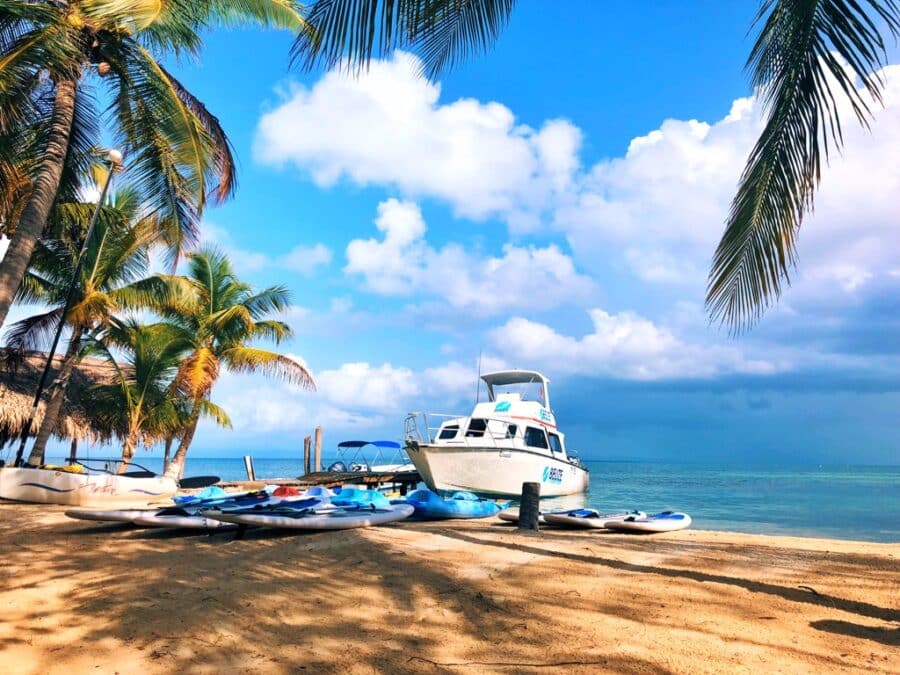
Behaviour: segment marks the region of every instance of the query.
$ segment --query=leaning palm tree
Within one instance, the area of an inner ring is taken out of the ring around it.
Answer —
[[[762,0],[755,25],[762,26],[748,61],[752,82],[767,107],[765,127],[747,162],[710,271],[707,304],[713,318],[738,331],[752,324],[781,293],[795,259],[795,237],[805,214],[811,210],[823,159],[842,146],[839,100],[848,101],[857,121],[867,127],[872,117],[872,103],[879,103],[882,87],[879,70],[888,62],[883,33],[900,36],[900,4],[895,0]],[[426,75],[434,76],[458,61],[490,48],[503,30],[516,4],[515,0],[313,0],[308,13],[309,28],[298,37],[292,53],[306,68],[343,65],[358,73],[370,60],[402,47],[420,55]],[[862,81],[863,91],[856,88],[856,80]]]
[[[227,198],[235,188],[235,173],[230,144],[217,119],[161,63],[162,56],[199,53],[202,32],[214,25],[251,22],[298,31],[304,24],[294,0],[69,0],[65,2],[25,2],[21,0],[0,0],[0,148],[19,148],[26,162],[0,152],[0,209],[11,197],[22,196],[21,179],[27,177],[27,197],[5,210],[17,217],[17,223],[5,222],[2,230],[14,233],[5,257],[0,264],[0,321],[2,325],[61,186],[66,170],[75,175],[90,162],[85,151],[100,138],[97,121],[101,118],[93,89],[100,84],[109,103],[106,132],[125,150],[130,175],[165,231],[174,258],[184,246],[197,242],[197,225],[210,194],[215,201]],[[24,136],[35,141],[26,147],[14,141]]]
[[[302,364],[287,356],[255,346],[254,341],[265,339],[279,343],[292,334],[288,324],[266,317],[290,307],[289,292],[282,286],[270,287],[258,292],[237,278],[226,256],[217,250],[207,248],[188,255],[188,273],[186,277],[167,277],[172,290],[168,294],[169,302],[158,313],[180,330],[183,338],[192,344],[179,369],[176,384],[190,402],[188,419],[176,453],[166,469],[166,475],[178,479],[201,415],[210,411],[209,395],[223,368],[234,372],[259,373],[270,375],[311,390],[315,387],[312,375]]]
[[[31,263],[16,296],[18,301],[43,304],[48,309],[11,325],[7,335],[7,347],[20,352],[39,348],[62,320],[70,330],[67,348],[28,462],[34,464],[41,462],[48,439],[57,419],[71,372],[81,356],[86,339],[108,328],[115,314],[124,310],[152,308],[164,300],[168,287],[160,277],[145,277],[148,267],[148,250],[158,237],[158,227],[152,216],[140,217],[140,201],[136,193],[125,190],[114,195],[109,206],[99,212],[94,234],[83,253],[83,265],[76,279],[75,272],[85,230],[95,205],[83,203],[58,205],[56,212],[64,238],[39,240],[31,259]],[[70,286],[74,286],[73,301],[65,317],[63,313]]]
[[[181,360],[191,346],[181,330],[168,323],[142,324],[137,320],[132,318],[124,320],[113,319],[108,329],[94,342],[93,351],[99,352],[112,367],[115,374],[113,383],[96,385],[85,393],[88,401],[97,416],[111,428],[119,430],[123,438],[121,472],[126,471],[139,443],[150,444],[180,431],[185,419],[183,413],[188,403],[178,392],[175,383]],[[228,414],[206,401],[205,413],[214,417],[219,424],[230,428]]]

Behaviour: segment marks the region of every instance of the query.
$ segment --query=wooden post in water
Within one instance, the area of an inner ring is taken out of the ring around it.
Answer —
[[[243,457],[248,480],[255,481],[255,473],[253,465],[252,457],[248,455]]]
[[[322,438],[322,427],[318,425],[315,429],[315,443],[314,448],[315,458],[314,463],[316,472],[321,471],[321,460]]]
[[[304,449],[303,474],[306,475],[310,473],[311,448],[311,444],[312,440],[310,436],[306,436],[304,440]]]
[[[71,441],[70,450],[68,461],[69,464],[74,464],[77,458],[77,438],[73,437]]]
[[[523,482],[519,512],[518,529],[539,532],[539,515],[540,483],[534,482]]]

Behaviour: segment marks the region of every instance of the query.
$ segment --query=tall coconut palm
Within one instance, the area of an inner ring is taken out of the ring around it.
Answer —
[[[752,324],[781,293],[795,259],[795,239],[804,215],[811,209],[823,158],[827,161],[829,149],[841,149],[840,100],[848,101],[857,120],[866,127],[872,118],[871,103],[880,101],[882,85],[878,72],[887,61],[883,32],[900,37],[900,4],[895,0],[761,0],[756,22],[760,30],[748,61],[752,83],[767,107],[766,125],[748,160],[709,274],[707,305],[713,318],[738,331]],[[421,55],[425,72],[432,77],[462,59],[491,48],[517,5],[515,0],[313,0],[307,16],[310,25],[293,46],[294,58],[306,67],[345,65],[355,72],[365,68],[371,59],[401,47]],[[857,79],[863,83],[863,93],[856,88]]]
[[[142,324],[134,319],[118,320],[114,319],[107,330],[94,342],[93,350],[100,352],[113,368],[115,373],[114,383],[93,386],[85,395],[96,415],[112,428],[119,430],[123,438],[121,472],[125,471],[140,442],[150,443],[169,438],[180,431],[187,417],[185,413],[188,402],[177,390],[175,383],[182,358],[191,346],[181,330],[168,323]],[[212,417],[222,426],[231,427],[230,420],[225,412],[205,400],[203,412]]]
[[[202,46],[201,32],[216,25],[243,22],[300,30],[304,24],[294,0],[70,0],[63,2],[25,2],[21,0],[0,0],[0,147],[14,147],[10,139],[31,133],[38,142],[21,150],[40,158],[24,171],[29,180],[26,199],[14,227],[7,223],[3,229],[14,232],[6,256],[0,264],[0,321],[2,325],[57,196],[66,168],[87,162],[71,141],[81,135],[96,143],[100,136],[86,132],[85,126],[101,118],[91,87],[101,85],[109,104],[106,130],[126,153],[128,173],[165,230],[173,255],[197,239],[197,224],[210,194],[215,201],[227,198],[235,188],[235,169],[229,142],[217,119],[161,64],[164,55],[197,54]],[[21,181],[22,165],[0,155],[0,188],[0,198]]]
[[[254,345],[260,339],[279,343],[293,334],[286,323],[266,317],[290,307],[289,292],[282,286],[270,287],[258,292],[237,278],[227,257],[215,249],[206,248],[188,255],[188,272],[186,277],[168,277],[171,287],[169,303],[159,313],[181,331],[184,338],[192,345],[182,363],[176,381],[179,388],[191,400],[189,417],[177,451],[166,469],[166,476],[179,478],[200,417],[208,407],[210,394],[223,368],[233,372],[258,373],[276,377],[307,389],[315,389],[313,377],[303,365],[289,357]]]
[[[135,192],[121,191],[112,198],[110,207],[101,209],[92,239],[85,248],[83,266],[77,279],[74,275],[85,229],[96,205],[83,203],[58,205],[56,211],[65,238],[39,240],[32,256],[30,265],[17,294],[18,301],[44,304],[48,309],[11,325],[7,337],[7,347],[21,351],[39,348],[62,320],[71,329],[68,345],[29,459],[29,463],[39,463],[59,413],[72,369],[79,359],[87,337],[106,329],[117,312],[132,309],[151,308],[164,301],[168,287],[160,277],[145,277],[148,267],[148,249],[158,236],[158,227],[152,217],[139,218],[140,201]],[[66,317],[61,316],[71,285],[75,288],[74,298]]]

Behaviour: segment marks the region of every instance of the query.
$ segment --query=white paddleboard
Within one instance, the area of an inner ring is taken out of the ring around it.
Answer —
[[[609,514],[604,514],[592,509],[579,509],[565,512],[545,514],[546,523],[573,528],[607,529],[613,524],[621,521],[631,516],[646,517],[640,512]]]
[[[201,515],[189,516],[191,515],[158,515],[154,512],[136,517],[132,522],[136,525],[148,527],[169,528],[200,529],[204,530],[219,529],[232,529],[238,526],[236,524],[208,518]]]
[[[518,523],[519,519],[519,509],[516,507],[511,507],[499,512],[496,517],[507,522]],[[539,512],[538,521],[542,524],[546,523],[545,516],[545,512]]]
[[[220,521],[242,525],[290,529],[315,530],[333,530],[372,526],[401,520],[413,514],[414,510],[413,506],[405,504],[397,504],[387,508],[349,510],[335,509],[319,513],[310,513],[306,514],[272,511],[265,513],[237,513],[210,509],[203,512],[204,516]]]
[[[134,521],[134,519],[142,516],[154,514],[158,512],[159,508],[147,509],[129,509],[107,510],[85,509],[84,508],[65,510],[65,515],[71,518],[76,519],[99,522],[124,522],[129,523]]]
[[[685,529],[691,525],[692,520],[688,514],[677,512],[663,512],[642,518],[631,516],[623,520],[608,524],[608,528],[617,531],[651,533],[667,532]]]

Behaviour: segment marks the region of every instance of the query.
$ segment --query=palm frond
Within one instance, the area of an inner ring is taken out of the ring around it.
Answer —
[[[836,95],[841,95],[864,126],[871,117],[869,101],[879,101],[882,84],[878,71],[887,61],[884,41],[867,10],[882,21],[892,35],[900,36],[900,5],[894,0],[765,0],[756,21],[765,21],[748,61],[754,83],[767,106],[768,118],[762,133],[749,158],[734,199],[724,233],[714,256],[707,292],[707,305],[713,319],[728,325],[736,333],[755,323],[765,309],[782,293],[783,283],[790,283],[789,268],[794,265],[796,236],[805,213],[812,209],[814,188],[819,184],[823,148],[826,161],[830,142],[839,149],[843,143]],[[864,90],[856,89],[855,79],[862,81]]]
[[[315,0],[307,16],[308,25],[299,35],[292,48],[292,62],[301,62],[308,69],[320,66],[327,68],[343,65],[355,72],[365,69],[373,58],[382,57],[399,48],[408,49],[422,57],[424,70],[431,77],[477,53],[481,53],[492,47],[505,27],[516,4],[516,0]]]
[[[62,316],[62,307],[41,313],[21,320],[10,325],[6,334],[6,347],[12,350],[21,352],[32,351],[43,351],[50,343]]]
[[[230,417],[225,410],[207,399],[203,399],[198,403],[201,416],[213,419],[218,426],[229,429],[233,427]]]
[[[299,386],[305,389],[314,391],[316,387],[312,374],[300,363],[286,356],[263,349],[245,346],[236,346],[223,351],[222,358],[229,368],[237,372],[260,373],[280,379]]]

